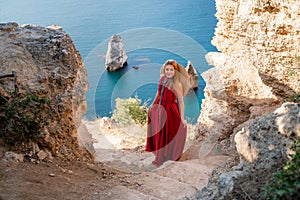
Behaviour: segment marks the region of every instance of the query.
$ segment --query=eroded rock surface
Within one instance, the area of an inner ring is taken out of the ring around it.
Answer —
[[[255,1],[216,0],[217,16],[218,20],[217,27],[212,42],[220,52],[211,52],[206,55],[207,62],[214,67],[201,74],[206,83],[205,94],[205,98],[202,104],[201,116],[198,120],[198,139],[206,141],[207,147],[200,150],[200,156],[204,156],[220,141],[230,137],[236,127],[250,119],[272,112],[284,102],[290,101],[292,97],[300,92],[300,63],[299,59],[300,35],[300,17],[299,19],[300,2],[290,1],[281,1],[277,0],[265,1],[253,0]]]
[[[294,103],[284,103],[282,106],[271,113],[257,118],[251,122],[249,126],[246,126],[235,135],[234,139],[237,151],[240,156],[240,162],[221,173],[215,173],[207,187],[200,192],[198,198],[201,199],[234,199],[250,193],[252,199],[257,199],[261,197],[261,193],[265,183],[269,179],[272,172],[276,172],[288,159],[288,155],[291,153],[289,149],[292,140],[300,134],[300,107]]]
[[[86,69],[83,64],[80,54],[76,49],[69,35],[56,26],[47,28],[31,25],[26,25],[20,26],[15,23],[8,23],[4,24],[0,24],[0,74],[8,74],[15,70],[17,76],[18,98],[24,98],[27,96],[32,96],[45,97],[50,104],[43,110],[41,115],[45,119],[47,123],[40,131],[36,142],[40,148],[49,151],[53,155],[69,160],[78,159],[90,159],[93,150],[92,143],[87,140],[83,144],[79,138],[90,138],[89,134],[82,127],[81,119],[86,110],[85,94],[88,87],[88,83],[86,77]],[[9,101],[13,100],[14,82],[9,78],[0,80],[1,95]],[[35,109],[32,109],[33,114]]]

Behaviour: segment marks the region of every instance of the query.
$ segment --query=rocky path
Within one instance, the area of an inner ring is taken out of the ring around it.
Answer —
[[[134,199],[155,199],[195,199],[196,193],[205,186],[212,171],[217,167],[225,163],[228,158],[229,157],[220,155],[216,156],[209,156],[202,159],[196,159],[176,162],[172,161],[168,161],[158,168],[155,168],[151,163],[154,157],[151,153],[126,151],[127,150],[106,150],[96,149],[96,160],[106,164],[112,168],[132,174],[126,181],[130,186],[117,186],[110,189],[105,193],[106,199]]]
[[[132,130],[122,130],[119,126],[117,130],[110,124],[106,124],[99,119],[98,122],[90,122],[86,124],[89,130],[92,134],[95,141],[94,145],[95,149],[95,159],[100,162],[105,164],[111,168],[128,173],[127,177],[122,185],[115,186],[104,191],[100,199],[120,199],[124,200],[139,199],[143,200],[156,199],[196,199],[196,193],[205,186],[212,171],[217,167],[222,165],[228,160],[229,156],[219,155],[209,155],[204,158],[199,158],[177,162],[171,161],[164,163],[161,167],[157,168],[152,165],[152,161],[154,158],[154,154],[143,151],[143,143],[135,143],[135,141],[141,141],[145,130],[140,130],[143,134],[139,134],[138,128],[132,128]],[[134,137],[127,134],[135,131]],[[120,149],[122,145],[127,148]],[[130,149],[130,145],[136,146]],[[187,142],[187,148],[190,142]]]

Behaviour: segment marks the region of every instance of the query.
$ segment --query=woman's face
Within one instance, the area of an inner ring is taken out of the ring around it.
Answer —
[[[173,65],[166,65],[165,70],[165,74],[167,78],[173,78],[175,74],[175,70]]]

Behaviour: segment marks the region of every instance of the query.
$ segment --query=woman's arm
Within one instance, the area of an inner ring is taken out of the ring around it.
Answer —
[[[159,94],[160,87],[162,87],[162,83],[164,75],[161,74],[160,77],[158,88],[155,96],[152,103],[149,107],[151,107],[154,103],[157,98],[158,98]]]
[[[178,83],[176,90],[178,101],[179,109],[181,117],[182,123],[183,121],[185,126],[186,125],[184,119],[184,108],[183,93],[183,87],[181,83]]]
[[[151,107],[153,105],[158,96],[158,91],[157,91],[154,99],[153,100],[152,104],[148,107]]]

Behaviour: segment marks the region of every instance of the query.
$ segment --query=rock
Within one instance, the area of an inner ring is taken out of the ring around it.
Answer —
[[[40,161],[41,159],[41,161],[47,158],[48,156],[48,154],[44,151],[42,150],[38,152],[37,155]]]
[[[211,182],[203,189],[198,194],[199,199],[236,199],[239,191],[247,194],[251,194],[251,198],[256,199],[260,194],[261,188],[266,181],[270,179],[270,174],[277,171],[288,160],[289,148],[290,145],[295,136],[299,134],[300,107],[295,103],[285,103],[280,107],[270,114],[259,117],[251,121],[250,125],[245,127],[236,134],[234,138],[236,145],[236,149],[240,156],[240,162],[230,170],[225,173],[220,174],[216,183]],[[295,132],[295,134],[290,134],[291,132]]]
[[[300,121],[300,108],[297,104],[293,103],[286,103],[272,113],[268,115],[262,116],[253,121],[250,126],[243,129],[236,134],[234,139],[236,144],[237,152],[246,160],[254,165],[256,169],[267,169],[271,168],[277,164],[286,161],[288,155],[287,150],[291,140],[295,135],[287,134],[293,131],[295,134],[299,134],[299,129],[298,129]],[[289,140],[286,136],[291,137]]]
[[[220,192],[222,196],[225,196],[233,190],[235,181],[236,178],[241,176],[243,173],[240,171],[233,171],[226,173],[222,174],[218,180],[218,183],[217,183],[220,189]]]
[[[5,32],[11,32],[15,30],[16,27],[17,29],[18,25],[18,24],[14,22],[10,22],[8,23],[0,23],[0,31]]]
[[[186,68],[185,68],[188,73],[188,74],[190,78],[190,82],[191,88],[195,90],[196,89],[198,88],[198,74],[196,70],[193,66],[191,62],[192,61],[188,61]]]
[[[53,29],[56,30],[61,31],[64,29],[62,27],[54,24],[55,25],[48,26],[47,28]]]
[[[19,154],[9,151],[7,152],[5,152],[4,157],[3,159],[7,161],[14,162],[23,162],[24,160],[24,156],[23,154]]]
[[[106,67],[107,70],[111,71],[115,71],[124,67],[127,63],[128,56],[126,55],[122,39],[121,38],[119,35],[112,35],[112,36],[108,44],[108,48],[107,50],[105,63]]]
[[[112,120],[108,117],[102,117],[100,120],[100,125],[102,128],[107,127],[111,127],[112,125]]]
[[[32,153],[35,154],[39,152],[40,152],[40,150],[39,146],[35,143],[32,142],[30,145],[32,146]]]
[[[93,145],[93,139],[91,134],[88,130],[85,124],[83,123],[81,123],[79,127],[77,127],[78,130],[80,134],[79,135],[80,141],[81,143],[91,155],[94,155],[95,151]]]
[[[22,99],[28,96],[32,96],[45,97],[49,103],[39,113],[43,119],[47,122],[38,132],[35,143],[39,144],[44,150],[49,150],[52,155],[68,160],[81,159],[91,159],[91,155],[86,149],[84,145],[79,139],[81,122],[82,115],[86,112],[86,98],[85,94],[88,88],[86,69],[79,53],[76,49],[70,36],[66,33],[60,30],[32,25],[25,25],[20,27],[15,23],[7,23],[5,24],[0,24],[0,58],[1,74],[7,74],[14,70],[17,76],[18,98]],[[10,102],[13,98],[12,93],[14,86],[14,82],[9,79],[0,81],[1,95],[6,96]],[[10,127],[6,127],[8,131],[12,129]],[[33,108],[32,113],[36,112]]]
[[[285,135],[289,137],[300,137],[300,121],[299,104],[291,103],[287,103],[289,102],[285,103],[279,108],[274,111],[274,113],[278,116],[276,119],[276,125],[278,126],[278,130],[281,135]]]
[[[51,153],[52,152],[50,152],[47,150],[45,150],[45,152],[47,155],[47,157],[42,161],[48,162],[52,162],[53,161],[53,157]]]

